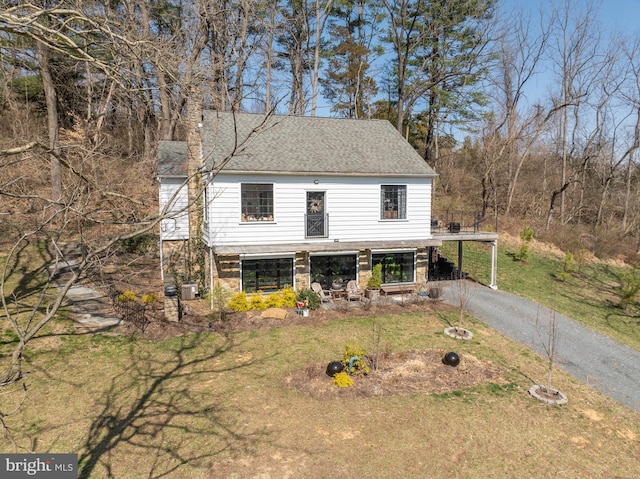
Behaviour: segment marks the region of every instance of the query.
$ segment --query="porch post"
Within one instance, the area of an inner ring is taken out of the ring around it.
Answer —
[[[456,279],[461,279],[463,271],[462,272],[463,264],[463,241],[459,240],[461,241],[458,241],[458,278]]]
[[[497,240],[491,241],[492,249],[492,256],[491,273],[491,277],[490,288],[494,289],[498,289],[497,282]]]

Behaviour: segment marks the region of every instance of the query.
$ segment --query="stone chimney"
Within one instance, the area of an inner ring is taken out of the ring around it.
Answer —
[[[192,240],[200,237],[202,224],[201,220],[203,213],[202,209],[203,199],[202,190],[203,186],[201,173],[204,167],[201,133],[202,125],[202,97],[200,89],[195,85],[190,86],[187,101],[187,120],[186,124],[187,130],[187,163],[186,167],[188,178],[189,222],[189,236]]]

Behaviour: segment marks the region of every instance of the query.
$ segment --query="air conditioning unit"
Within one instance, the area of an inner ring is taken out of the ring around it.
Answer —
[[[452,233],[459,233],[460,231],[460,223],[458,222],[451,222],[449,225],[449,232]]]
[[[183,283],[181,291],[182,295],[181,294],[182,300],[195,300],[198,293],[198,283]]]

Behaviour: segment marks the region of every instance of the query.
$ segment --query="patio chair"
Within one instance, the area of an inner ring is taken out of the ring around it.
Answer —
[[[329,291],[323,289],[319,282],[313,282],[311,285],[311,289],[320,297],[321,303],[328,302],[333,302],[332,296],[331,295]]]
[[[364,296],[364,292],[360,288],[356,280],[350,280],[347,284],[346,288],[347,294],[347,298],[349,301],[354,300],[363,301]]]

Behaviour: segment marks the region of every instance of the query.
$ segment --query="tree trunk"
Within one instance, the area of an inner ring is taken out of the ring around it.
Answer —
[[[50,55],[49,48],[42,43],[38,42],[37,47],[44,92],[47,109],[47,125],[49,140],[51,172],[52,199],[55,203],[62,199],[62,176],[61,165],[57,157],[59,154],[59,126],[57,104],[57,94],[51,72],[50,67]]]

